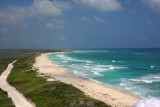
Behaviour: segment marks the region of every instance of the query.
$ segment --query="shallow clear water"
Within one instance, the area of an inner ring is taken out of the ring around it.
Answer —
[[[53,60],[54,61],[58,64],[65,68],[68,68],[68,72],[78,76],[80,76],[88,79],[107,84],[120,88],[127,90],[133,93],[143,97],[151,97],[160,98],[160,49],[128,49],[122,50],[118,49],[114,50],[112,49],[108,49],[110,50],[78,50],[79,52],[66,53],[56,54],[52,54],[48,55],[49,59]]]

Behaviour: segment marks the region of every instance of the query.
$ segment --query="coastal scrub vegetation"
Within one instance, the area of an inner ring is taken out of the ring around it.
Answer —
[[[8,78],[8,82],[24,95],[24,96],[32,101],[38,107],[110,107],[110,106],[101,101],[93,99],[88,96],[87,96],[80,90],[71,85],[67,84],[58,81],[54,81],[50,82],[45,80],[48,78],[44,77],[42,77],[36,76],[39,74],[34,70],[32,70],[32,66],[35,62],[35,57],[39,54],[34,53],[18,59],[16,63],[14,63],[14,68],[13,68],[11,73]]]
[[[15,107],[12,102],[11,98],[9,98],[7,92],[2,90],[1,88],[0,91],[0,107]]]
[[[0,59],[0,76],[8,66],[8,64],[13,62],[16,58],[2,58],[4,59]]]
[[[9,98],[7,92],[3,91],[0,87],[0,107],[15,107],[12,102],[11,98]],[[9,63],[13,62],[15,59],[16,58],[3,58],[5,59],[0,59],[0,75],[4,72],[7,67]]]

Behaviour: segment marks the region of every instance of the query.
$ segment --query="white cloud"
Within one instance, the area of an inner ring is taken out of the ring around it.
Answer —
[[[19,24],[23,22],[24,22],[26,16],[28,16],[28,13],[26,8],[20,7],[15,7],[11,6],[5,9],[0,10],[0,20],[1,18],[0,23],[7,24]]]
[[[1,32],[6,33],[10,32],[7,30],[9,29],[3,28],[2,27]]]
[[[154,12],[159,13],[160,13],[160,0],[140,0],[143,2],[151,8]]]
[[[62,10],[67,10],[71,8],[69,3],[68,2],[56,1],[42,0],[34,0],[32,8],[31,6],[30,8],[33,13],[33,15],[35,14],[43,16],[57,16],[62,15]]]
[[[55,1],[45,0],[34,0],[32,5],[27,7],[25,7],[11,6],[0,10],[0,23],[9,24],[21,24],[25,22],[25,20],[29,19],[30,18],[38,18],[56,16],[60,16],[64,14],[62,12],[65,10],[71,9],[70,3],[68,2],[59,1],[53,0]]]
[[[60,24],[61,25],[66,24],[63,20],[57,19],[55,18],[51,20],[53,23]]]
[[[145,22],[149,25],[153,25],[153,23],[154,22],[150,21]]]
[[[64,37],[62,36],[60,37],[61,41],[66,42],[68,40]]]
[[[60,20],[55,18],[51,20],[52,21],[45,24],[46,26],[47,27],[51,29],[64,29],[63,25],[66,23],[62,20]]]
[[[121,4],[116,0],[71,0],[78,4],[83,5],[85,5],[91,8],[94,8],[104,12],[113,11],[118,11],[122,9]]]
[[[149,39],[145,36],[143,35],[137,35],[137,39],[139,40],[143,40],[142,41]]]
[[[53,24],[49,23],[46,23],[46,27],[50,28],[51,30],[53,28]]]
[[[110,23],[106,21],[106,20],[99,17],[98,16],[94,16],[94,19],[98,22],[104,24]]]
[[[31,42],[35,43],[39,43],[40,41],[40,40],[35,38],[31,40],[33,41]]]
[[[82,42],[83,41],[86,41],[87,39],[83,37],[81,37]]]
[[[9,43],[13,41],[12,40],[8,38],[4,38],[1,40],[5,43]]]
[[[84,16],[83,15],[80,19],[84,21],[90,22],[91,23],[92,22],[91,19],[88,18]]]
[[[63,26],[62,26],[58,24],[46,23],[46,27],[50,29],[54,29],[52,30],[57,29],[64,29]]]

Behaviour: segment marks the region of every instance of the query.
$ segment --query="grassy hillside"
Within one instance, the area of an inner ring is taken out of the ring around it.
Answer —
[[[11,73],[8,78],[8,82],[13,86],[19,91],[24,94],[25,98],[26,97],[36,104],[37,107],[110,107],[110,106],[98,100],[93,99],[85,95],[83,92],[76,88],[71,85],[66,84],[58,81],[51,82],[47,82],[45,77],[37,77],[37,72],[33,70],[31,70],[32,66],[35,61],[36,54],[32,54],[25,57],[19,58],[15,64],[14,63],[14,67]]]

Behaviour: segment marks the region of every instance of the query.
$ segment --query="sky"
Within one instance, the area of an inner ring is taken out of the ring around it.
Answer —
[[[0,49],[67,49],[90,48],[160,48],[160,0],[0,0]]]

